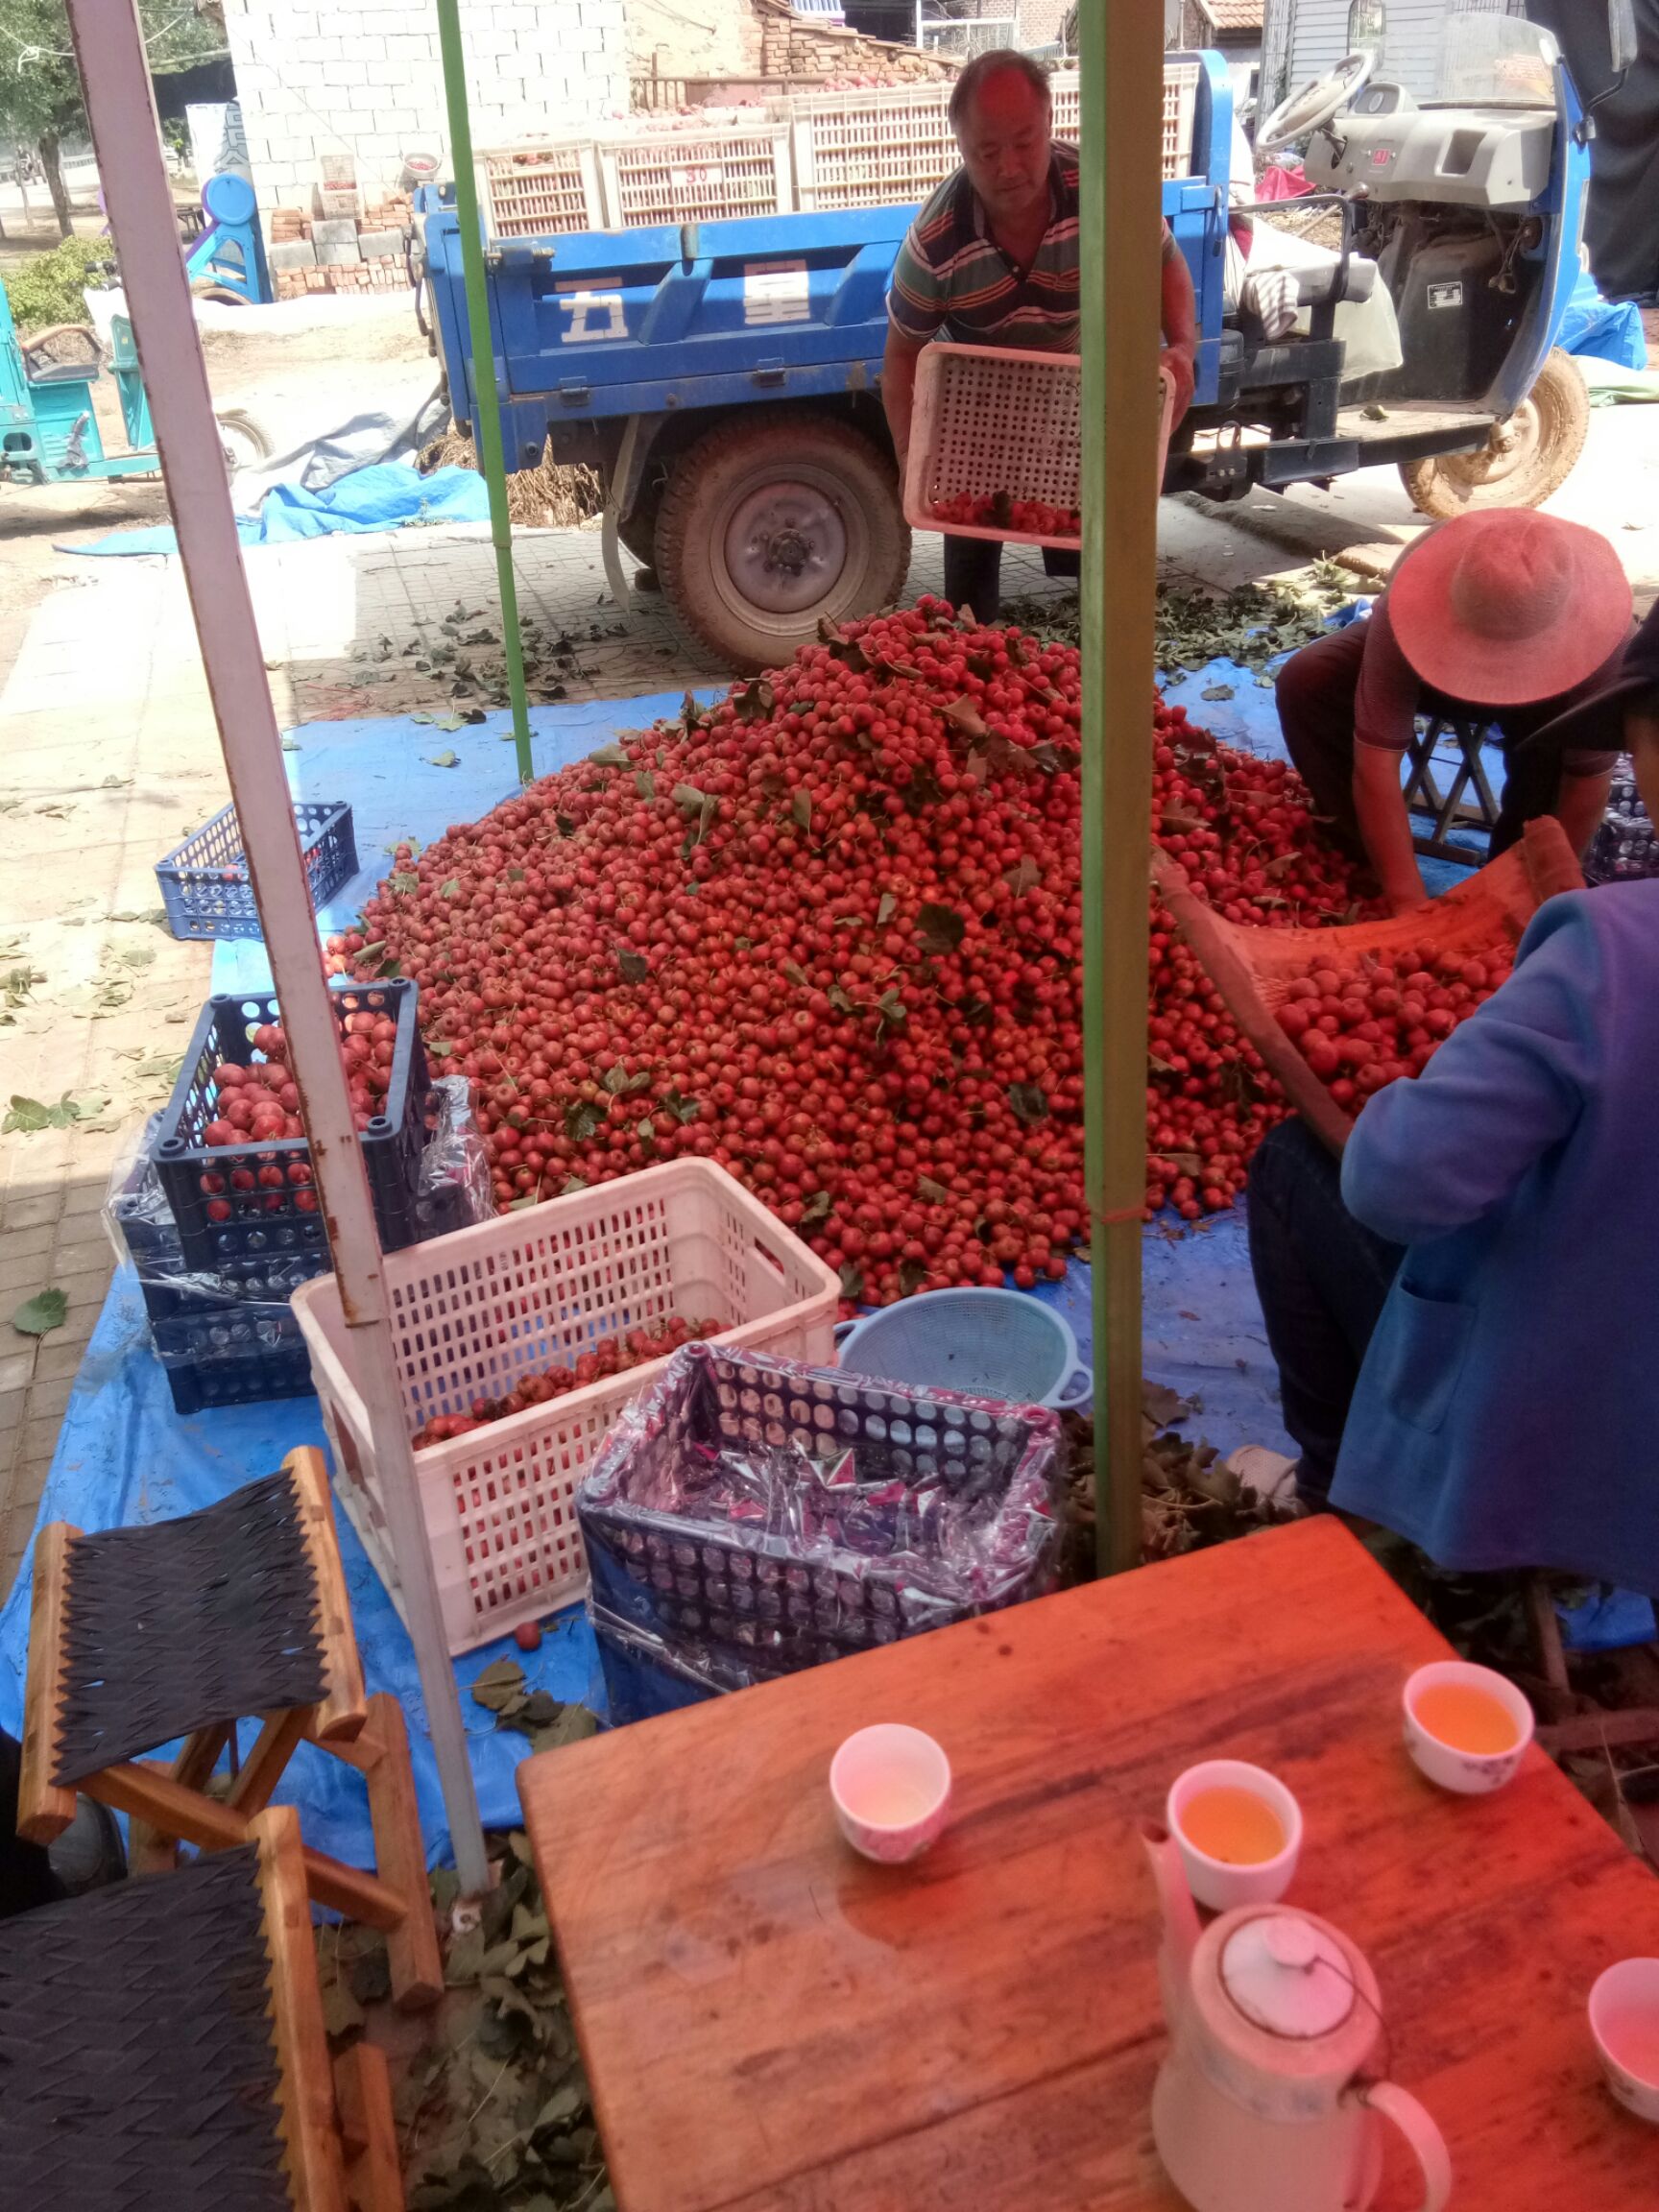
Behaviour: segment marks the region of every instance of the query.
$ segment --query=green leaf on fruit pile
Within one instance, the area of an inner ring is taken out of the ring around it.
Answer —
[[[461,888],[459,877],[452,877],[439,886],[439,895],[446,899],[452,899],[459,895]]]
[[[795,790],[791,799],[791,814],[796,824],[805,831],[810,831],[812,817],[812,804],[809,792],[803,788]]]
[[[827,995],[830,1003],[834,1010],[849,1014],[854,1011],[854,1002],[844,989],[838,984],[833,984],[829,989]]]
[[[642,1144],[654,1144],[656,1134],[652,1118],[646,1115],[636,1125],[636,1136]]]
[[[644,981],[650,973],[650,963],[642,953],[620,948],[616,953],[618,969],[625,981],[636,984]]]
[[[919,1176],[917,1186],[918,1195],[930,1205],[946,1204],[950,1202],[950,1193],[943,1185],[926,1176]]]
[[[605,1109],[595,1101],[576,1100],[567,1104],[565,1110],[565,1135],[570,1142],[585,1142],[590,1140],[605,1123],[607,1117]]]
[[[609,1069],[602,1079],[603,1087],[611,1095],[618,1095],[629,1089],[632,1081],[629,1071],[621,1062],[617,1062]]]
[[[629,755],[621,745],[613,742],[599,748],[586,757],[589,765],[603,767],[621,767],[629,765]]]
[[[854,1261],[847,1261],[841,1267],[839,1280],[841,1297],[854,1303],[862,1299],[864,1292],[864,1280],[861,1266]]]
[[[395,894],[411,895],[418,891],[420,880],[416,873],[408,871],[400,871],[393,874],[389,879],[389,887]],[[371,948],[364,948],[365,954]]]
[[[897,900],[891,892],[883,892],[878,902],[877,917],[877,927],[885,927],[897,911],[898,903]]]
[[[567,1176],[559,1192],[561,1196],[570,1195],[589,1188],[588,1180],[580,1175],[572,1174]]]
[[[896,988],[888,988],[877,1002],[877,1011],[883,1022],[896,1024],[902,1023],[907,1020],[907,1010]]]
[[[764,678],[758,678],[744,685],[733,694],[733,702],[738,721],[747,723],[769,716],[775,710],[776,699],[773,687]]]
[[[1008,1094],[1010,1108],[1021,1121],[1030,1125],[1047,1119],[1049,1111],[1046,1096],[1038,1086],[1029,1084],[1015,1084],[1010,1087]]]
[[[801,988],[810,988],[809,979],[804,969],[797,962],[787,961],[783,964],[782,972],[787,979]]]
[[[828,1192],[821,1190],[811,1194],[804,1203],[800,1217],[800,1226],[810,1226],[828,1217],[832,1209],[832,1200]]]
[[[648,771],[637,771],[635,777],[636,787],[639,797],[646,802],[653,801],[657,793],[654,776]]]
[[[17,1333],[37,1337],[64,1325],[67,1316],[68,1303],[66,1292],[56,1288],[48,1288],[32,1297],[17,1308],[12,1317],[12,1326]]]
[[[676,1091],[670,1093],[662,1102],[663,1110],[673,1115],[683,1124],[686,1124],[698,1118],[701,1105],[695,1100],[686,1100]]]
[[[1036,860],[1027,854],[1011,870],[1005,872],[1004,879],[1017,897],[1024,895],[1042,882],[1042,871]]]
[[[706,803],[706,795],[700,788],[688,783],[683,782],[675,785],[671,795],[676,805],[687,812],[699,812]]]
[[[919,934],[929,950],[945,952],[954,951],[961,945],[966,929],[964,917],[950,907],[926,902],[920,908],[917,926]]]
[[[907,1297],[916,1293],[926,1280],[928,1270],[926,1262],[908,1260],[901,1262],[899,1273],[901,1294]]]

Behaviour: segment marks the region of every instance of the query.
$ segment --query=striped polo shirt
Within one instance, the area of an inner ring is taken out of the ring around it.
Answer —
[[[1032,266],[1022,272],[994,240],[965,167],[947,178],[918,213],[896,258],[888,300],[889,320],[901,334],[919,346],[941,336],[959,343],[1075,352],[1079,343],[1079,155],[1073,146],[1056,142],[1052,149],[1049,224]],[[1166,221],[1163,225],[1165,260],[1178,252]]]
[[[1031,267],[1021,272],[994,240],[965,167],[957,170],[939,186],[918,213],[896,259],[888,300],[889,317],[899,332],[920,346],[941,335],[955,342],[1075,352],[1079,336],[1079,156],[1072,146],[1056,143],[1051,151],[1049,224]]]

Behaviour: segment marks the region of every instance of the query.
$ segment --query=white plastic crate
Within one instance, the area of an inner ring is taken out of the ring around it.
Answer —
[[[965,493],[1076,511],[1081,499],[1081,360],[1075,355],[936,343],[924,349],[919,361],[911,436],[903,489],[905,517],[914,528],[958,536],[1076,549],[1080,536],[981,525],[942,519],[937,505]],[[1172,421],[1174,386],[1166,372],[1160,371],[1161,413],[1157,477],[1161,486]]]
[[[838,1277],[727,1172],[705,1160],[669,1163],[387,1256],[384,1266],[409,1432],[441,1414],[466,1414],[474,1399],[503,1397],[522,1376],[574,1360],[605,1337],[678,1315],[725,1324],[713,1339],[819,1365],[832,1364]],[[582,1596],[588,1579],[573,1501],[581,1476],[617,1415],[667,1364],[660,1359],[414,1455],[449,1649],[459,1653]],[[374,1458],[334,1275],[305,1285],[293,1298],[332,1449],[337,1495],[395,1602],[402,1608]]]
[[[788,119],[782,117],[757,116],[712,127],[699,121],[683,128],[610,132],[597,143],[606,228],[621,229],[790,212],[794,204]]]
[[[1193,144],[1198,89],[1202,66],[1196,62],[1166,63],[1164,80],[1163,142],[1163,173],[1166,181],[1189,178],[1198,172]]]
[[[791,102],[796,198],[801,211],[892,205],[924,200],[960,165],[960,153],[948,117],[949,82],[912,86],[797,96]]]
[[[605,225],[596,148],[591,136],[481,152],[475,158],[476,186],[487,237],[495,240],[600,230]]]
[[[1198,89],[1201,78],[1201,65],[1195,62],[1166,62],[1164,73],[1163,114],[1163,176],[1166,181],[1182,180],[1196,174],[1193,142]],[[1076,144],[1081,125],[1080,80],[1075,71],[1053,74],[1050,81],[1053,133],[1057,139]]]

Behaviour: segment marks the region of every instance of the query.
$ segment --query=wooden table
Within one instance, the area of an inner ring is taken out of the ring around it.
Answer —
[[[1191,1760],[1231,1753],[1275,1768],[1301,1798],[1308,1833],[1293,1900],[1331,1917],[1363,1947],[1380,1977],[1399,2080],[1429,2104],[1452,2149],[1458,2212],[1646,2212],[1659,2205],[1659,2135],[1618,2109],[1599,2085],[1583,2012],[1593,1977],[1619,1957],[1659,1953],[1659,1885],[1535,1749],[1510,1790],[1489,1800],[1452,1799],[1421,1781],[1400,1745],[1399,1696],[1406,1673],[1446,1647],[1351,1536],[1332,1521],[1313,1521],[872,1652],[525,1762],[518,1778],[620,2208],[642,2212],[1175,2212],[1150,2144],[1147,2101],[1165,2039],[1156,1988],[1157,1911],[1135,1826]],[[878,1719],[913,1721],[939,1737],[956,1770],[952,1826],[912,1869],[878,1869],[854,1858],[835,1833],[825,1781],[833,1748],[854,1727]],[[1393,2173],[1378,2212],[1417,2201]]]

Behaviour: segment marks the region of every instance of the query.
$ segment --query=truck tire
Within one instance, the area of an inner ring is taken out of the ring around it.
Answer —
[[[1454,454],[1400,465],[1405,487],[1418,512],[1440,520],[1477,510],[1539,506],[1560,488],[1581,456],[1590,424],[1590,401],[1583,376],[1572,358],[1557,349],[1551,353],[1529,396],[1507,422],[1496,426],[1486,446],[1475,452]]]
[[[816,635],[816,624],[865,615],[896,601],[910,563],[910,532],[903,519],[895,463],[865,435],[838,421],[806,410],[780,409],[718,423],[678,458],[659,512],[655,537],[656,564],[663,590],[685,627],[724,662],[745,674],[779,665]]]

